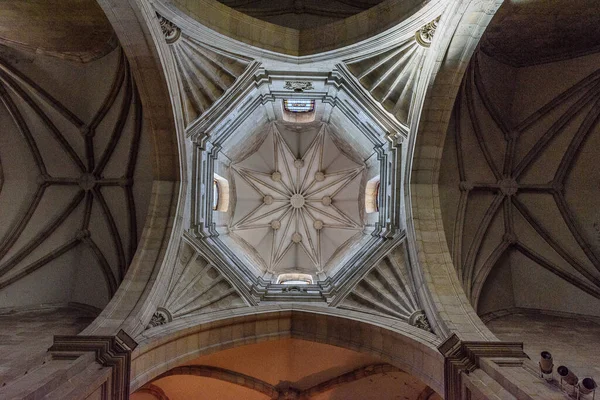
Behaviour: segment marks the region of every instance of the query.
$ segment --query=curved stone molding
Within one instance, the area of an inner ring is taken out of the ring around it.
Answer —
[[[407,29],[412,34],[438,14],[447,4],[443,1],[431,1],[424,5],[422,0],[393,1],[387,0],[348,18],[312,28],[299,30],[278,25],[257,19],[227,7],[215,0],[200,0],[192,2],[177,0],[169,2],[161,0],[157,8],[164,15],[171,16],[166,13],[176,7],[178,14],[186,14],[185,19],[193,18],[189,25],[201,25],[237,41],[272,52],[299,57],[313,55],[357,45],[366,40],[391,34],[395,36],[401,30],[401,37]]]
[[[277,305],[275,312],[260,307],[232,310],[210,315],[198,315],[145,331],[137,340],[141,342],[132,356],[132,391],[153,380],[176,365],[182,365],[200,356],[214,353],[223,350],[268,340],[292,338],[333,345],[382,357],[395,367],[418,378],[439,393],[443,393],[444,356],[436,349],[442,342],[432,334],[403,323],[390,325],[390,319],[374,316],[367,322],[359,313],[303,304]]]
[[[427,48],[419,44],[413,36],[391,48],[354,59],[345,60],[346,66],[361,84],[384,108],[395,116],[402,124],[409,125],[409,113],[418,81],[427,53]]]
[[[210,264],[188,244],[184,242],[180,245],[179,253],[170,277],[167,298],[163,301],[163,306],[158,308],[147,327],[152,328],[170,322],[175,319],[194,314],[199,314],[228,309],[243,307],[247,305],[237,291],[225,277],[214,266]]]
[[[400,245],[373,268],[352,290],[340,303],[339,308],[352,310],[391,317],[401,320],[419,328],[431,331],[423,322],[424,313],[420,310],[417,297],[413,286],[412,279],[406,266],[404,245]]]
[[[419,132],[410,137],[408,156],[413,161],[409,164],[410,184],[406,198],[407,216],[406,214],[409,257],[414,266],[416,285],[433,329],[441,336],[447,337],[454,333],[465,340],[496,340],[494,336],[478,318],[462,288],[455,271],[444,233],[438,184],[442,150],[452,110],[464,73],[479,40],[497,8],[502,4],[502,0],[457,0],[450,4],[436,29],[441,40],[434,40],[428,51],[436,53],[437,57],[426,60],[423,73],[429,76],[423,80],[423,87],[419,87],[413,108],[420,119],[410,126]]]
[[[238,55],[214,48],[191,38],[180,32],[179,28],[161,16],[160,24],[175,61],[185,124],[187,127],[214,104],[246,69],[250,63],[251,59]]]
[[[159,387],[150,383],[145,385],[141,388],[136,391],[136,393],[145,393],[150,395],[154,397],[155,399],[160,400],[169,400],[169,399],[165,392]]]
[[[182,125],[174,116],[165,73],[160,61],[168,50],[165,43],[162,47],[154,41],[162,36],[155,11],[147,1],[137,0],[116,4],[110,1],[100,0],[99,4],[111,23],[127,55],[133,76],[138,84],[140,99],[144,106],[144,122],[153,144],[151,153],[153,184],[149,198],[148,217],[140,238],[139,247],[122,284],[113,298],[101,314],[84,332],[89,335],[114,335],[121,328],[133,336],[143,331],[156,309],[156,282],[161,273],[175,257],[180,239],[182,220],[177,218],[178,202],[183,200],[186,184],[178,182],[187,169],[181,164],[184,132]]]

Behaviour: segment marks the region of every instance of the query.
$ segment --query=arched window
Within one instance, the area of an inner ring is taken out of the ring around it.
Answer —
[[[365,192],[365,209],[367,213],[373,213],[379,211],[379,201],[380,181],[380,177],[376,176],[367,182]]]
[[[302,123],[311,122],[315,120],[315,100],[307,99],[283,99],[283,120],[290,122]]]
[[[312,275],[308,274],[290,273],[285,273],[287,274],[282,274],[278,276],[277,283],[282,284],[291,285],[295,285],[312,284],[313,280]]]
[[[213,190],[212,207],[214,211],[226,212],[228,210],[229,202],[229,185],[228,180],[214,173],[213,186]]]

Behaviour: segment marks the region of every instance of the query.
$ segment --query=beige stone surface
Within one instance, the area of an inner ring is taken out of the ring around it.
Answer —
[[[45,308],[37,308],[17,310],[0,309],[0,387],[32,370],[40,367],[47,357],[46,352],[53,342],[53,335],[75,335],[81,332],[95,317],[95,313],[80,308],[65,306],[49,306]]]
[[[77,62],[87,62],[101,58],[116,48],[118,43],[113,30],[98,4],[92,0],[67,0],[56,3],[41,1],[13,2],[1,2],[0,7],[0,43],[38,54],[45,54]],[[25,20],[28,26],[24,30]]]
[[[553,355],[555,372],[559,365],[565,365],[581,378],[588,377],[593,377],[596,381],[600,381],[600,324],[597,320],[579,316],[571,317],[541,313],[533,310],[528,312],[515,310],[514,314],[502,316],[487,322],[488,327],[502,340],[511,341],[523,341],[524,349],[534,363],[539,362],[541,351],[548,351]],[[558,379],[556,371],[554,375]]]

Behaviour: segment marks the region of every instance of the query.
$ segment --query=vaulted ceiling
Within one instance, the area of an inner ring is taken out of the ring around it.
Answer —
[[[507,66],[479,51],[473,58],[465,76],[455,107],[445,146],[440,175],[441,198],[446,232],[454,263],[468,296],[479,313],[514,307],[542,309],[597,315],[600,309],[600,248],[596,200],[600,181],[595,154],[600,142],[600,105],[598,54],[557,62],[522,68]]]
[[[513,0],[506,1],[494,16],[481,41],[481,48],[483,52],[505,63],[516,67],[532,65],[568,59],[600,51],[600,34],[598,30],[598,20],[597,16],[600,11],[600,6],[596,0],[580,0],[576,1],[564,0]]]
[[[231,215],[229,226],[230,235],[243,244],[252,248],[256,259],[263,265],[264,270],[277,275],[284,272],[323,273],[334,255],[338,256],[363,237],[364,219],[364,195],[366,179],[366,164],[357,154],[347,154],[336,145],[341,139],[332,133],[330,127],[322,123],[305,126],[280,123],[266,125],[269,132],[250,154],[232,165],[232,190],[235,194],[230,211]]]
[[[101,58],[115,49],[118,45],[118,41],[114,32],[102,10],[96,1],[66,0],[53,3],[41,1],[34,1],[20,2],[8,1],[0,3],[0,44],[35,54],[44,54],[77,62],[87,62]],[[23,21],[28,21],[25,29]]]
[[[333,346],[295,339],[284,339],[245,346],[201,357],[183,366],[174,368],[132,394],[132,400],[160,399],[179,400],[194,398],[229,399],[237,398],[250,399],[346,399],[350,398],[371,399],[440,400],[439,395],[416,378],[371,356]]]
[[[120,47],[98,60],[78,64],[58,58],[5,47],[3,54],[11,56],[0,59],[0,118],[3,128],[0,143],[0,296],[2,306],[78,302],[101,308],[110,300],[124,277],[135,253],[144,223],[152,177],[149,143],[144,131],[142,109],[128,63]]]
[[[306,29],[349,17],[376,5],[384,0],[327,0],[323,1],[313,0],[284,0],[275,2],[267,0],[218,0],[222,3],[236,10],[265,21],[296,29]]]

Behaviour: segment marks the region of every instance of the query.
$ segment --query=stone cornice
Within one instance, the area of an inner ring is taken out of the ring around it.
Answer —
[[[111,369],[112,400],[125,400],[129,398],[129,390],[131,359],[131,353],[138,345],[125,331],[121,330],[116,336],[55,336],[53,345],[48,349],[54,359],[72,358],[74,353],[79,353],[94,352],[96,361],[102,365]]]
[[[516,358],[523,359],[528,357],[523,351],[523,343],[517,342],[501,342],[461,341],[455,333],[438,347],[439,352],[445,356],[445,389],[446,399],[455,400],[461,399],[462,381],[462,372],[468,374],[478,368],[480,359],[485,358],[499,357],[504,358]]]

